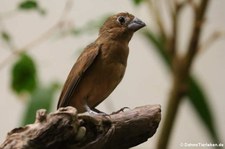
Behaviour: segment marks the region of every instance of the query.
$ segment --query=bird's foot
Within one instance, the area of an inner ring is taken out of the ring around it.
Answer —
[[[97,115],[100,114],[92,110],[88,110],[87,113],[91,115]]]
[[[131,109],[128,107],[124,107],[119,110],[111,113],[111,115],[117,114],[121,112],[124,112],[125,109]]]
[[[91,115],[106,116],[109,116],[109,114],[107,114],[95,108],[91,109],[90,107],[86,106],[87,113],[89,113]]]

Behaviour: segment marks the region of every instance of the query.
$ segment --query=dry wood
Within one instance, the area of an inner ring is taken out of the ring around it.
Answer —
[[[75,148],[84,149],[105,149],[103,148],[112,149],[124,149],[135,146],[146,141],[155,134],[161,119],[161,109],[160,105],[147,105],[130,110],[122,111],[115,114],[107,115],[91,115],[77,114],[76,108],[70,107],[60,108],[59,110],[53,113],[47,114],[46,110],[40,109],[42,110],[37,111],[36,120],[34,124],[27,125],[24,127],[17,128],[8,133],[8,135],[6,139],[0,147],[2,149],[52,149],[50,148],[59,149],[77,149]]]

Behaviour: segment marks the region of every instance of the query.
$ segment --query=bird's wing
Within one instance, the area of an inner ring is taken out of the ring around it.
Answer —
[[[62,91],[58,102],[57,109],[60,107],[63,107],[68,106],[69,103],[71,99],[71,97],[80,81],[86,71],[93,63],[99,53],[100,49],[100,46],[94,43],[88,45],[81,54],[71,70],[69,75],[65,83]]]

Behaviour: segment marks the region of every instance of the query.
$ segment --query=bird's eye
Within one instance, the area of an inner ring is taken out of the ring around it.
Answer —
[[[117,18],[117,20],[122,26],[124,24],[126,20],[125,19],[123,16],[121,16]]]

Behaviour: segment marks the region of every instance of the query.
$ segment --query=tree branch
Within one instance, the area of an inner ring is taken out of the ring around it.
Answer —
[[[9,132],[7,138],[0,147],[2,149],[10,148],[31,149],[40,149],[38,148],[47,149],[53,148],[58,149],[62,148],[67,149],[77,149],[75,148],[84,149],[97,149],[101,148],[114,149],[124,149],[135,146],[146,141],[155,134],[158,126],[161,119],[161,109],[160,105],[147,105],[149,106],[138,107],[134,109],[105,116],[101,115],[97,115],[89,116],[91,115],[78,114],[75,108],[71,107],[61,108],[57,111],[53,113],[46,114],[46,110],[41,110],[37,111],[36,120],[34,124],[27,125],[24,127],[16,128]]]

